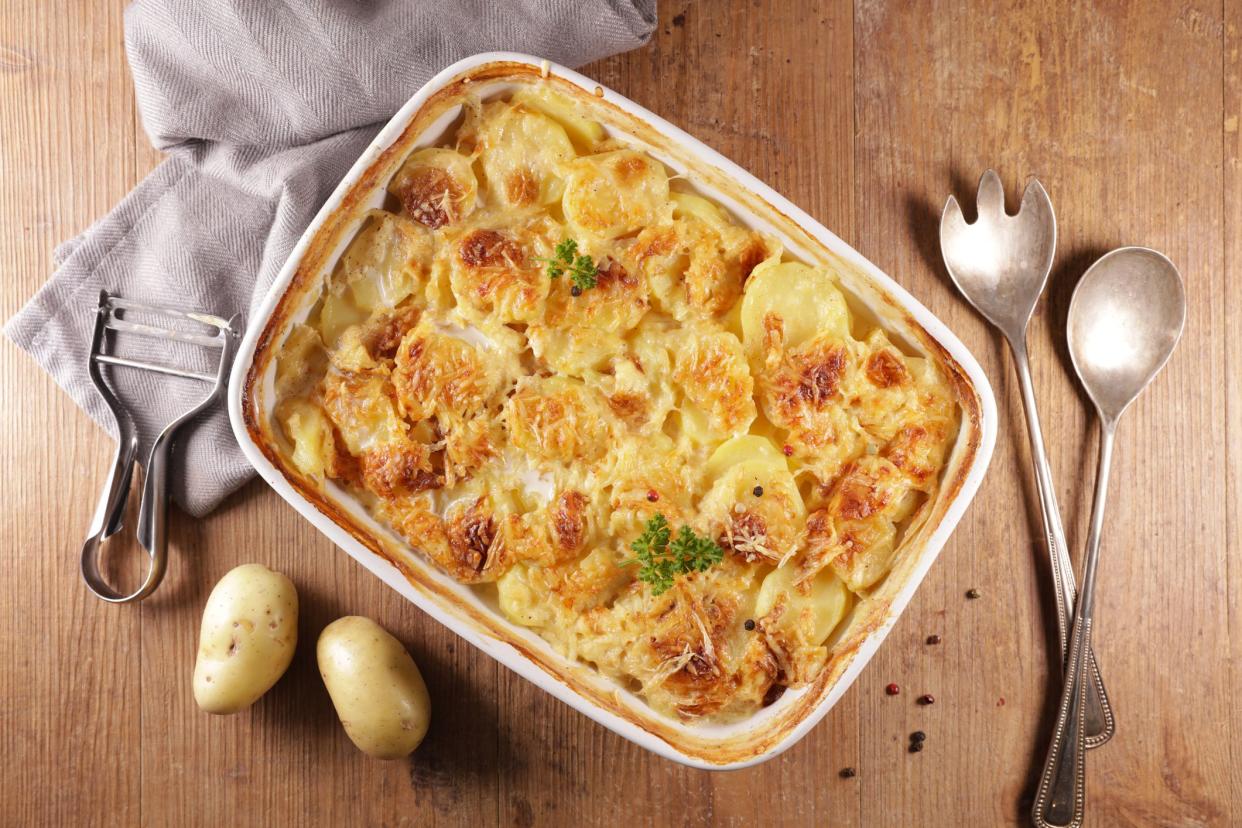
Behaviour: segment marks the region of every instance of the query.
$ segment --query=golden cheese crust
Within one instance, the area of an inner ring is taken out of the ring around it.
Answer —
[[[471,103],[458,129],[443,145],[413,151],[389,183],[386,209],[372,211],[326,281],[319,304],[285,341],[278,358],[275,416],[291,462],[310,480],[347,487],[412,547],[457,580],[487,589],[506,619],[535,630],[566,656],[588,663],[669,716],[726,720],[743,717],[818,676],[849,613],[891,570],[906,533],[935,495],[961,416],[953,391],[934,361],[905,349],[850,308],[834,271],[793,261],[774,237],[745,227],[641,149],[623,144],[533,87],[504,100]],[[638,576],[630,546],[656,514],[718,543],[721,563],[680,577],[660,595]],[[594,262],[594,285],[585,289],[547,269],[558,245],[569,238]]]

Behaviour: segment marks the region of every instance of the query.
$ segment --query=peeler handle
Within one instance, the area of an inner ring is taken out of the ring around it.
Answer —
[[[122,428],[118,441],[111,471],[103,490],[94,516],[91,523],[90,534],[104,540],[115,534],[122,526],[137,453],[138,443],[136,435],[129,429]]]
[[[138,445],[136,436],[131,429],[125,428],[126,421],[118,419],[121,430],[113,465],[92,521],[90,533],[82,548],[80,565],[83,578],[89,589],[102,599],[114,603],[121,603],[142,598],[158,585],[158,576],[153,582],[149,574],[144,584],[136,593],[129,595],[118,592],[107,583],[99,569],[99,549],[102,542],[116,533],[121,528],[134,469]]]
[[[154,547],[142,542],[150,561],[143,583],[130,594],[119,592],[106,582],[99,570],[99,553],[102,542],[120,528],[120,518],[123,514],[132,477],[136,445],[122,443],[118,448],[118,457],[98,509],[92,531],[82,549],[81,571],[88,588],[98,597],[110,603],[127,603],[141,600],[151,594],[161,582],[166,566],[166,549],[162,543]],[[140,510],[139,531],[142,527],[142,515]],[[149,477],[144,483],[144,488],[150,485]]]
[[[160,434],[152,448],[146,471],[138,519],[137,538],[139,542],[152,558],[153,568],[157,566],[162,572],[166,566],[167,552],[167,511],[170,462],[176,428],[168,427]]]

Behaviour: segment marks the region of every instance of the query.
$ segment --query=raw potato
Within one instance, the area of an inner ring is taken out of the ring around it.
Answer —
[[[290,664],[296,646],[298,602],[295,586],[286,576],[258,564],[248,564],[234,568],[219,581],[208,598],[204,611],[193,681],[194,699],[205,712],[216,714],[231,714],[247,708],[275,684]]]
[[[376,758],[395,759],[407,756],[421,743],[429,726],[430,704],[426,686],[415,663],[399,641],[372,620],[358,616],[348,616],[331,623],[320,635],[317,648],[318,665],[331,699],[348,736],[360,750]]]

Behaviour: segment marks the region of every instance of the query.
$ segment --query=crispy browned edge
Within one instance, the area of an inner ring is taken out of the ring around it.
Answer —
[[[268,459],[305,499],[369,550],[395,566],[414,587],[487,635],[506,643],[573,692],[660,739],[687,756],[716,765],[742,763],[775,747],[814,710],[844,673],[870,635],[885,624],[893,600],[926,550],[924,544],[960,491],[982,440],[980,400],[966,372],[914,318],[867,276],[835,255],[785,214],[720,171],[666,141],[653,127],[606,101],[559,77],[543,77],[537,66],[497,61],[466,71],[430,97],[410,121],[400,137],[373,162],[315,234],[290,283],[263,328],[244,385],[242,407],[247,433]],[[920,527],[902,541],[893,569],[876,593],[860,603],[851,623],[834,648],[832,656],[810,688],[760,728],[722,739],[706,739],[683,732],[649,707],[640,715],[616,697],[574,677],[582,667],[558,656],[549,662],[508,631],[510,624],[492,613],[481,613],[464,604],[393,551],[287,463],[265,423],[260,420],[260,381],[276,351],[279,337],[341,235],[369,193],[385,184],[397,161],[408,153],[427,124],[461,99],[474,83],[501,81],[551,84],[592,111],[592,116],[673,155],[700,179],[728,193],[812,250],[816,250],[871,289],[938,362],[950,378],[963,414],[963,424],[953,453],[954,465]]]

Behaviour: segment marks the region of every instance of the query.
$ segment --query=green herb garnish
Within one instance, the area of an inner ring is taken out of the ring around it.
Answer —
[[[696,571],[703,572],[722,560],[723,554],[721,547],[709,538],[699,536],[688,526],[681,526],[675,538],[664,515],[659,513],[649,520],[644,531],[630,546],[636,558],[621,562],[623,566],[637,563],[641,565],[637,577],[651,585],[653,595],[657,596],[670,589],[678,575]]]
[[[576,290],[574,295],[579,295],[582,291],[596,287],[598,270],[590,255],[579,254],[576,239],[565,239],[554,248],[554,257],[540,260],[547,263],[547,275],[554,280],[568,272]]]

